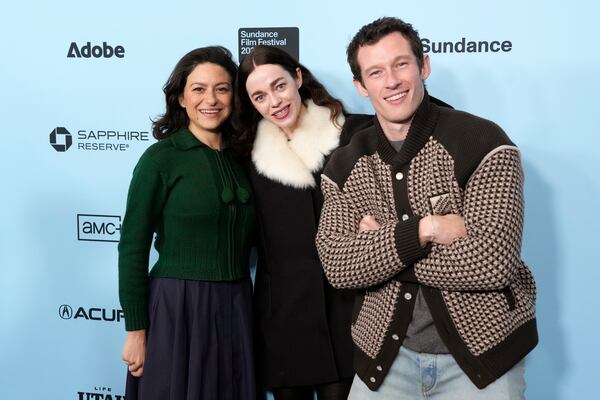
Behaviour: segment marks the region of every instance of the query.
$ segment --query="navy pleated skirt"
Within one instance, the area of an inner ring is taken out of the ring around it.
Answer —
[[[199,400],[203,399],[252,400],[256,399],[251,316],[251,280],[247,279],[231,282],[214,282],[159,278],[150,280],[149,301],[149,327],[147,331],[147,346],[143,376],[138,379],[127,373],[126,400]]]

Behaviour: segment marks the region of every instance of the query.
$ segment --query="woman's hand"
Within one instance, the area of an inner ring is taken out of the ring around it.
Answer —
[[[129,372],[136,377],[142,376],[145,357],[146,345],[146,334],[144,328],[143,330],[129,331],[122,351],[122,359],[128,367]]]
[[[365,214],[359,223],[359,228],[358,233],[361,233],[365,231],[373,230],[377,230],[382,226],[375,220],[374,216],[370,215],[366,215]]]

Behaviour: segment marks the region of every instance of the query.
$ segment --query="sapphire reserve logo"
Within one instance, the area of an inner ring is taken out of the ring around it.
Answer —
[[[131,146],[148,143],[151,136],[149,131],[141,130],[90,129],[78,129],[75,136],[70,133],[65,127],[56,127],[51,132],[49,136],[50,145],[58,152],[65,152],[72,147],[79,151],[98,151],[121,152],[129,150]]]

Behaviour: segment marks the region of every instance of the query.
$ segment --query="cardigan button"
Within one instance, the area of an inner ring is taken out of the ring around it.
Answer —
[[[401,218],[403,222],[404,221],[405,221],[409,219],[409,216],[407,214],[403,214]]]
[[[381,371],[380,372],[382,371],[382,366],[381,365],[377,365],[376,367],[377,371]]]
[[[408,292],[407,291],[404,295],[404,298],[407,300],[411,300],[412,298],[412,294]]]
[[[370,377],[370,381],[373,383],[377,382],[376,381],[376,378],[374,377]]]
[[[396,180],[400,181],[401,180],[402,180],[404,176],[403,173],[399,172],[398,171],[395,175]]]
[[[234,199],[234,194],[232,190],[230,188],[226,187],[222,189],[221,197],[222,201],[227,204],[231,203]]]
[[[397,334],[393,334],[392,337],[393,340],[397,341],[399,340],[399,336]]]

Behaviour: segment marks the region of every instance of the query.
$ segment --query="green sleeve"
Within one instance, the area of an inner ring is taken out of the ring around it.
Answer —
[[[148,157],[142,156],[134,170],[128,193],[125,216],[122,225],[119,246],[119,296],[125,319],[125,326],[127,331],[143,329],[148,327],[147,295],[149,259],[149,254],[153,236],[166,198],[166,187],[164,178],[156,163]]]

